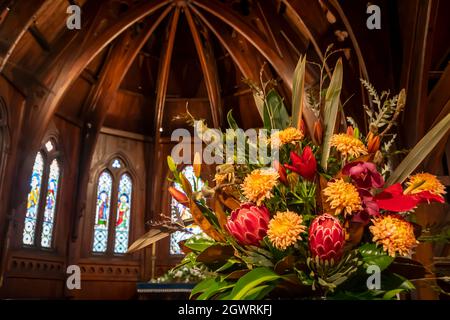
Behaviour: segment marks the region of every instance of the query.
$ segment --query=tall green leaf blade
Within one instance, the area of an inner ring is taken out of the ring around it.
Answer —
[[[292,106],[292,125],[299,129],[302,117],[303,109],[303,98],[305,79],[306,55],[299,59],[298,63],[294,72],[293,83]]]
[[[227,120],[230,128],[236,130],[238,129],[238,127],[237,123],[234,118],[232,114],[232,110],[230,110],[227,115]]]
[[[323,116],[325,129],[323,141],[322,152],[321,165],[326,171],[327,167],[327,164],[330,152],[330,139],[334,132],[336,123],[337,115],[339,110],[340,98],[341,88],[342,90],[343,72],[342,61],[341,57],[337,62],[328,88],[326,94],[324,110],[324,114]]]
[[[250,290],[243,298],[243,300],[259,300],[263,298],[271,291],[275,288],[275,285],[261,285]]]
[[[253,94],[254,102],[259,114],[262,121],[264,122],[264,117],[265,102],[264,99],[259,92],[254,92]],[[265,127],[265,123],[264,123],[264,127]]]
[[[266,106],[267,116],[270,117],[271,129],[278,129],[282,130],[289,126],[290,122],[290,118],[286,108],[280,95],[273,89],[268,92],[266,99]],[[266,120],[266,111],[265,113],[265,122]]]
[[[190,298],[199,293],[203,293],[217,281],[216,278],[207,278],[197,284],[191,291]]]
[[[264,283],[269,282],[276,280],[280,278],[274,271],[268,268],[264,267],[259,267],[249,272],[241,278],[237,282],[229,296],[226,297],[227,299],[232,300],[238,300],[243,298],[249,291],[258,286]]]
[[[433,150],[436,146],[448,132],[450,129],[450,114],[448,114],[427,133],[408,154],[391,175],[387,181],[387,185],[391,185],[397,183],[402,183],[422,162]]]

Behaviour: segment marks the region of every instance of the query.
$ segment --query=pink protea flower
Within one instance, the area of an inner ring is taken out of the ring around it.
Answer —
[[[266,236],[270,217],[269,210],[264,206],[257,206],[250,203],[241,204],[240,208],[233,211],[228,219],[226,226],[231,235],[233,235],[240,245],[250,245],[259,246],[262,239]]]
[[[341,258],[345,241],[345,236],[344,231],[338,219],[329,214],[323,214],[314,219],[310,226],[309,233],[309,247],[313,258],[319,257],[318,258],[323,261],[330,261],[332,258],[335,263]]]

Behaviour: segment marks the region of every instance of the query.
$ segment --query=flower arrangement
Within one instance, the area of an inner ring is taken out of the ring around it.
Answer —
[[[369,83],[362,81],[373,100],[372,108],[366,106],[368,134],[364,135],[353,119],[347,118],[349,125],[339,121],[342,78],[342,63],[338,60],[324,95],[315,105],[309,103],[303,88],[306,58],[299,60],[294,76],[292,116],[289,116],[281,98],[273,88],[268,91],[269,83],[262,83],[260,88],[254,85],[256,102],[266,130],[279,129],[265,138],[267,145],[277,150],[277,160],[269,164],[250,161],[246,152],[245,163],[229,162],[216,166],[215,186],[196,190],[177,168],[173,159],[168,156],[168,164],[174,180],[183,186],[184,193],[176,190],[176,199],[190,208],[194,222],[201,227],[205,235],[187,240],[183,245],[192,263],[207,266],[211,273],[193,289],[192,297],[198,299],[259,299],[270,297],[348,299],[391,299],[414,289],[413,280],[410,276],[412,267],[423,278],[425,268],[411,258],[421,233],[414,221],[414,208],[423,203],[444,202],[445,188],[434,175],[427,173],[413,174],[417,167],[450,128],[450,115],[446,117],[429,132],[395,169],[388,153],[396,137],[390,131],[404,107],[406,98],[405,89],[392,98],[386,91],[379,95]],[[370,283],[369,266],[380,278],[380,285]],[[201,165],[197,155],[194,167],[197,176],[201,175]],[[230,112],[227,117],[230,128],[238,127]],[[201,121],[197,126],[204,132],[207,126]],[[247,150],[252,148],[252,142],[247,140]],[[223,133],[220,139],[225,139],[227,134]]]

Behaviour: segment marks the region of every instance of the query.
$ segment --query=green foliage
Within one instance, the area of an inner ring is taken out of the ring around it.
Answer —
[[[268,93],[265,99],[264,110],[264,127],[267,129],[277,129],[282,130],[289,126],[290,122],[290,118],[288,114],[282,98],[280,96],[275,90],[276,89],[271,89]]]
[[[294,72],[293,82],[292,103],[292,125],[298,128],[301,121],[302,116],[304,87],[305,82],[306,64],[306,54],[304,57],[299,59],[298,63]]]
[[[368,92],[371,99],[373,103],[376,107],[376,110],[371,110],[368,106],[364,106],[365,111],[368,116],[370,130],[376,133],[382,128],[386,126],[391,126],[395,124],[395,120],[400,112],[401,112],[405,104],[404,90],[399,95],[395,95],[391,99],[389,91],[383,91],[380,96],[373,86],[367,81],[361,78],[361,82]]]
[[[273,267],[274,265],[272,261],[273,259],[271,252],[264,249],[253,246],[249,246],[247,250],[242,254],[241,258],[247,265],[249,269],[251,269],[255,267]]]
[[[216,244],[216,242],[208,237],[197,235],[199,236],[194,236],[186,240],[187,241],[183,244],[188,248],[192,250],[200,252],[205,250],[209,247],[215,244]]]
[[[332,292],[340,285],[349,279],[349,277],[357,271],[358,267],[364,263],[360,260],[356,251],[352,251],[348,253],[336,264],[333,260],[329,261],[322,261],[317,257],[314,259],[310,257],[307,258],[307,265],[314,275],[313,290],[317,284],[328,292]]]
[[[322,152],[321,165],[326,172],[330,150],[330,140],[335,130],[337,115],[339,108],[343,77],[342,61],[343,60],[339,59],[336,64],[329,86],[327,90],[325,101],[324,112],[323,117],[325,130],[323,139]]]
[[[388,255],[383,249],[378,247],[373,243],[367,243],[358,248],[359,252],[361,255],[366,268],[371,265],[376,265],[382,270],[386,269],[394,260],[394,258]]]
[[[267,288],[261,288],[257,291],[255,291],[255,287],[256,288],[264,283],[268,283],[272,282],[281,278],[281,277],[272,270],[268,268],[264,267],[259,267],[249,272],[237,281],[230,294],[225,298],[228,300],[236,300],[245,299],[253,296],[259,291],[260,294],[262,290],[267,295]]]
[[[237,123],[233,117],[232,112],[232,110],[230,110],[227,115],[227,119],[229,127],[230,128],[234,130],[237,130],[239,127]]]

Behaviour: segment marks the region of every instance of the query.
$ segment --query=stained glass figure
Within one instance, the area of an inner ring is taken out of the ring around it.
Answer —
[[[128,248],[129,233],[130,221],[131,197],[132,193],[132,181],[129,175],[123,174],[120,180],[118,194],[117,212],[117,216],[115,230],[115,238],[114,253],[125,253]]]
[[[59,162],[55,159],[51,162],[50,168],[45,207],[42,229],[41,240],[41,246],[45,248],[51,248],[55,215],[55,211],[59,180],[60,172]]]
[[[177,255],[182,254],[181,248],[178,243],[189,238],[194,235],[202,232],[201,228],[196,225],[192,224],[187,226],[183,231],[178,231],[171,234],[170,239],[170,251],[169,251],[171,255]],[[171,206],[171,217],[172,221],[177,221],[181,218],[183,220],[191,218],[192,216],[189,209],[181,204],[172,197]],[[193,187],[196,179],[193,168],[192,166],[187,166],[182,171]],[[195,189],[199,190],[203,187],[204,183],[201,179],[199,179]],[[182,187],[177,183],[175,182],[174,187],[182,192]]]
[[[29,245],[33,245],[35,241],[35,234],[38,211],[41,188],[43,170],[44,168],[44,161],[41,153],[39,151],[34,162],[32,175],[30,181],[30,186],[31,188],[27,200],[27,210],[25,220],[23,235],[23,244]]]
[[[93,248],[93,252],[104,252],[107,250],[108,230],[108,226],[110,211],[111,200],[112,184],[112,179],[111,175],[107,172],[103,172],[100,176],[98,181],[97,192],[97,202],[95,219],[94,232]]]

